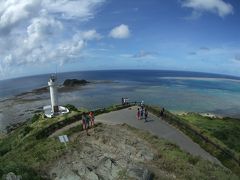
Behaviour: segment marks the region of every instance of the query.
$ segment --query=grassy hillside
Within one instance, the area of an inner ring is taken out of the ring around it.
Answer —
[[[211,154],[216,157],[222,162],[222,164],[230,169],[235,173],[240,176],[240,170],[239,161],[240,163],[239,143],[238,138],[239,140],[239,121],[234,119],[227,118],[221,119],[204,117],[198,114],[191,113],[184,115],[175,115],[165,109],[163,119],[174,126],[179,129],[187,135],[194,141]],[[157,106],[148,106],[148,108],[154,115],[160,116],[160,111],[161,113],[162,108]]]
[[[212,179],[220,180],[233,179],[240,179],[234,175],[228,170],[218,165],[212,163],[201,158],[202,157],[193,156],[188,153],[184,152],[176,145],[165,140],[160,139],[156,136],[154,136],[147,132],[144,132],[134,128],[128,126],[128,129],[130,129],[138,136],[150,143],[153,148],[157,150],[159,158],[156,158],[153,163],[158,166],[159,170],[165,169],[171,174],[175,174],[175,177],[171,179],[202,179],[200,180],[207,179],[205,180]],[[163,179],[160,176],[159,179]]]
[[[181,115],[177,115],[181,118],[197,127],[203,132],[209,135],[210,136],[215,138],[219,140],[223,143],[228,147],[233,150],[237,153],[239,154],[240,152],[240,121],[239,119],[225,118],[221,119],[219,118],[215,118],[205,117],[198,114],[192,113]]]
[[[9,134],[8,136],[0,140],[0,177],[7,173],[12,172],[23,177],[23,179],[47,179],[48,177],[45,173],[51,163],[56,161],[70,151],[74,151],[79,146],[74,142],[70,142],[67,150],[64,145],[60,143],[57,137],[51,138],[44,136],[44,133],[50,134],[53,131],[65,125],[70,121],[76,120],[81,115],[81,111],[73,111],[67,115],[50,119],[45,119],[41,114],[35,116],[25,124]],[[127,126],[128,130],[133,132],[136,136],[150,143],[153,148],[156,149],[158,155],[154,160],[154,164],[155,172],[167,172],[174,175],[171,179],[209,179],[209,177],[212,179],[238,179],[238,177],[228,170],[220,166],[213,164],[198,157],[195,157],[182,151],[175,145],[151,135],[150,134]],[[70,136],[83,130],[81,125],[64,132]],[[110,107],[102,111],[100,110],[96,111],[96,114],[102,112],[108,112],[112,110],[116,110],[120,107]],[[103,127],[101,131],[105,131]]]

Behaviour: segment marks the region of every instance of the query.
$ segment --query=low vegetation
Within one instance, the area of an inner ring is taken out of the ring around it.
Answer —
[[[173,174],[171,179],[203,179],[201,180],[208,179],[238,179],[238,177],[232,174],[232,172],[218,165],[209,162],[197,156],[193,156],[187,153],[182,151],[178,146],[165,140],[159,138],[151,134],[126,125],[128,129],[134,132],[137,136],[150,143],[153,148],[157,150],[159,156],[155,158],[152,163],[158,167],[159,174],[161,174],[161,170],[167,171],[169,174]],[[159,176],[158,179],[162,179]]]
[[[202,147],[211,154],[219,159],[222,163],[222,164],[230,169],[240,177],[240,168],[239,164],[240,160],[239,152],[240,124],[239,120],[229,118],[225,118],[221,119],[217,118],[204,117],[198,114],[190,113],[183,115],[175,115],[165,110],[164,115],[163,113],[164,120],[178,128],[190,137],[194,141]],[[149,110],[156,115],[159,116],[162,109],[161,107],[157,107],[149,106]]]
[[[69,105],[70,109],[70,113],[57,117],[49,119],[45,118],[43,114],[35,114],[32,118],[28,120],[19,127],[13,129],[5,136],[1,135],[0,142],[0,178],[5,174],[9,172],[13,172],[17,174],[22,176],[23,179],[41,179],[37,172],[40,172],[42,178],[45,174],[41,174],[41,168],[45,164],[47,164],[60,156],[66,152],[65,146],[58,141],[58,139],[48,138],[48,136],[55,131],[73,122],[81,120],[81,115],[83,111],[89,111],[85,109],[77,109],[73,106]],[[100,109],[94,111],[95,116],[96,115],[124,108],[127,106],[113,105],[108,108]],[[81,131],[83,127],[79,126],[69,130],[71,131],[65,133],[69,134],[79,130]]]
[[[179,115],[177,116],[189,123],[199,128],[201,131],[209,136],[216,138],[228,147],[233,150],[237,153],[239,154],[240,152],[240,140],[239,142],[240,136],[240,121],[239,119],[227,118],[217,118],[205,117],[198,114],[193,113],[189,113],[187,114]]]
[[[13,172],[17,175],[21,175],[23,179],[47,179],[45,168],[48,168],[48,165],[55,161],[68,152],[66,148],[57,138],[50,138],[46,136],[37,137],[43,132],[54,130],[49,127],[56,126],[55,130],[67,124],[66,122],[71,121],[71,119],[80,120],[76,118],[81,116],[82,111],[78,110],[76,111],[71,111],[69,114],[50,119],[44,118],[43,114],[36,114],[23,125],[8,134],[7,136],[0,139],[0,178],[10,172]],[[125,125],[123,126],[134,133],[135,133],[137,137],[141,138],[147,141],[158,151],[158,156],[153,162],[159,169],[155,172],[162,172],[162,170],[166,171],[177,176],[177,179],[210,179],[208,178],[217,179],[239,179],[228,170],[218,165],[213,164],[198,157],[195,157],[183,152],[175,145],[163,140],[159,140],[157,137],[150,134]],[[95,115],[121,109],[128,106],[112,106],[111,107],[94,111]],[[66,134],[70,136],[77,132],[82,131],[82,126],[79,125],[64,132]],[[68,150],[77,147],[71,141]],[[124,177],[124,171],[120,175]],[[174,180],[175,177],[169,178]],[[155,177],[158,177],[157,173]]]

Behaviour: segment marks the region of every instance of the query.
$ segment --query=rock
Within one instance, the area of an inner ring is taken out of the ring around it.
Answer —
[[[51,172],[51,179],[60,180],[79,180],[81,179],[77,172],[78,171],[75,171],[68,167],[64,167],[62,166],[60,167],[59,167],[55,169]]]
[[[78,136],[76,133],[73,140],[76,144],[76,148],[73,152],[66,155],[57,162],[50,170],[49,174],[55,173],[58,177],[55,179],[60,179],[72,177],[74,179],[81,178],[79,179],[103,180],[126,179],[135,179],[150,180],[153,173],[151,173],[145,163],[152,161],[155,154],[155,152],[148,143],[140,139],[126,129],[118,126],[102,125],[89,130],[91,136],[87,136],[85,132],[79,132]],[[65,176],[68,174],[68,177]]]
[[[12,172],[8,173],[5,177],[5,179],[3,176],[3,179],[8,180],[20,180],[23,178],[20,176],[16,175]]]
[[[93,172],[89,172],[89,173],[85,175],[87,176],[83,179],[90,180],[99,180],[98,175],[97,175]]]
[[[138,155],[136,155],[138,160],[143,161],[148,160],[149,161],[154,159],[154,154],[152,152],[148,152],[145,150],[141,150],[136,154]]]
[[[136,167],[128,169],[128,173],[127,171],[128,176],[135,179],[144,180],[152,180],[153,178],[153,173],[151,173],[148,169],[140,167]]]
[[[63,84],[65,87],[71,87],[80,85],[84,85],[88,83],[89,83],[89,82],[85,80],[71,79],[66,79]]]
[[[116,179],[118,175],[118,173],[122,168],[115,163],[112,159],[105,157],[100,161],[100,162],[97,167],[97,175],[98,173],[101,178],[102,176],[102,179]]]
[[[44,93],[49,91],[48,86],[44,86],[46,87],[38,88],[31,91],[34,93],[39,94]]]

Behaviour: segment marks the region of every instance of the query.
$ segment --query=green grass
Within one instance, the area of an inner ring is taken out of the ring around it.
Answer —
[[[239,137],[239,121],[234,119],[229,118],[219,119],[215,119],[202,116],[198,114],[189,113],[188,115],[182,115],[177,116],[166,110],[164,114],[164,118],[163,119],[177,128],[190,137],[193,141],[197,143],[204,149],[221,161],[222,164],[231,170],[240,177],[239,154],[236,150],[238,147],[239,142],[236,142]],[[149,111],[158,116],[159,116],[160,112],[162,108],[157,106],[148,106]],[[231,137],[224,139],[220,138],[223,133],[229,133],[224,137]],[[230,142],[233,139],[234,143]],[[233,149],[229,147],[235,147]]]
[[[76,120],[80,120],[81,115],[83,111],[87,112],[87,109],[77,109],[71,105],[67,105],[70,109],[70,113],[66,114],[62,116],[58,116],[50,119],[48,118],[44,118],[44,114],[35,114],[32,118],[27,121],[21,126],[11,132],[6,136],[1,135],[0,142],[0,179],[5,174],[12,172],[16,173],[18,175],[22,175],[23,179],[42,179],[39,175],[42,171],[42,167],[51,162],[66,152],[66,147],[55,138],[48,138],[44,136],[40,138],[36,137],[45,130],[53,130],[49,127],[56,124],[56,128],[61,128],[68,121],[72,118],[76,118]],[[95,114],[99,114],[116,110],[124,107],[120,106],[110,106],[112,107],[97,110]],[[76,132],[82,131],[82,126],[79,125],[70,129],[64,133],[69,135]],[[62,125],[58,127],[59,124]]]
[[[21,175],[25,179],[42,179],[39,175],[41,175],[42,167],[47,164],[50,163],[66,152],[66,148],[58,139],[52,138],[44,138],[40,139],[36,138],[37,134],[43,130],[54,124],[63,122],[73,117],[80,115],[83,111],[74,109],[74,107],[70,107],[72,108],[70,113],[62,116],[58,116],[50,119],[44,118],[43,114],[36,114],[30,119],[22,126],[13,131],[4,138],[0,140],[0,178],[5,174],[9,172],[13,172]]]
[[[177,179],[198,179],[205,180],[212,179],[221,180],[232,179],[230,180],[236,179],[240,179],[229,170],[218,165],[209,162],[197,156],[193,156],[183,151],[176,145],[165,140],[160,139],[156,136],[150,134],[150,133],[136,129],[127,125],[124,125],[130,130],[134,132],[138,137],[143,139],[150,143],[153,148],[157,150],[157,155],[151,163],[150,161],[150,166],[154,164],[158,167],[158,171],[162,170],[167,172],[170,175],[175,175]],[[155,174],[157,179],[162,179],[162,177],[158,177],[158,174]],[[168,179],[174,179],[173,177]]]
[[[12,172],[23,177],[23,179],[44,179],[44,168],[66,153],[67,150],[63,144],[56,138],[45,138],[37,139],[36,137],[38,133],[55,123],[60,123],[80,114],[82,112],[78,110],[79,111],[71,111],[69,114],[50,119],[44,118],[42,114],[38,114],[28,121],[22,126],[13,131],[5,137],[0,140],[0,179],[5,174]],[[152,136],[148,134],[142,133],[132,128],[132,130],[137,132],[140,138],[141,137],[152,142],[152,145],[159,149],[159,154],[162,158],[157,163],[163,164],[164,169],[170,172],[182,173],[181,177],[191,177],[192,167],[197,165],[196,173],[200,174],[206,171],[206,173],[210,173],[210,177],[223,177],[227,179],[235,179],[235,176],[229,172],[217,166],[210,165],[202,162],[201,158],[191,156],[181,151],[176,145],[165,142],[159,142],[157,137]],[[82,126],[79,125],[64,132],[64,134],[70,135],[80,131],[82,131]],[[111,106],[113,107],[107,108],[103,111],[99,110],[98,113],[103,113],[123,108],[119,106]],[[68,150],[76,146],[70,142]],[[185,165],[186,162],[191,164],[193,166]],[[124,178],[124,171],[120,175]],[[184,169],[176,169],[176,167],[181,167]],[[207,170],[209,168],[212,173]],[[201,177],[200,175],[195,177]]]
[[[189,114],[183,115],[179,115],[179,117],[183,119],[187,122],[197,127],[202,131],[208,135],[217,139],[227,146],[229,148],[233,150],[237,153],[239,154],[240,152],[240,121],[239,119],[225,118],[222,119],[218,118],[211,118],[202,116],[198,114],[190,113]]]
[[[190,113],[186,115],[177,116],[186,123],[190,124],[192,126],[200,132],[206,137],[213,142],[218,145],[223,149],[224,149],[233,155],[231,157],[225,153],[222,152],[215,148],[210,144],[200,140],[198,138],[191,135],[190,136],[194,141],[198,143],[205,149],[219,159],[225,166],[229,168],[238,175],[240,176],[240,168],[239,163],[232,159],[232,157],[234,157],[240,161],[240,150],[239,152],[240,144],[240,122],[238,119],[226,118],[221,119],[219,118],[215,118],[205,117],[198,114]]]
[[[21,127],[12,132],[5,138],[0,141],[0,177],[9,172],[13,172],[23,177],[23,179],[43,179],[39,176],[39,172],[41,172],[41,167],[55,159],[65,152],[65,146],[59,142],[58,139],[48,138],[37,140],[35,136],[40,129],[40,127],[43,128],[50,124],[50,122],[44,123],[42,116],[38,116],[38,121],[35,115],[34,118]],[[49,121],[46,118],[45,121]]]

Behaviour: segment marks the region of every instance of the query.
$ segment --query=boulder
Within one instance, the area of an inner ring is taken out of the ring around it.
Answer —
[[[4,176],[3,179],[8,180],[20,180],[23,178],[20,176],[16,175],[12,172],[9,172],[6,176],[5,174],[5,178]]]

